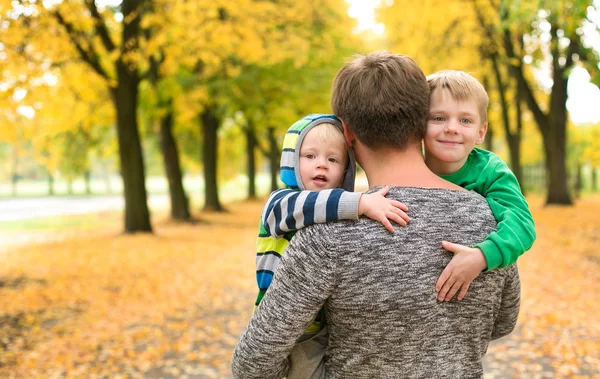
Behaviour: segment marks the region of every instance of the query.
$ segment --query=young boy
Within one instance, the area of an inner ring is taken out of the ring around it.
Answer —
[[[474,147],[483,142],[487,129],[487,116],[488,96],[482,85],[472,76],[460,71],[447,70],[431,75],[427,78],[430,85],[430,101],[426,135],[424,141],[426,163],[433,172],[445,179],[468,190],[473,190],[486,198],[498,223],[496,232],[491,234],[482,242],[471,248],[445,241],[441,245],[456,255],[442,273],[435,286],[440,301],[449,301],[458,293],[458,301],[463,299],[471,283],[482,271],[510,265],[532,246],[536,236],[534,223],[526,201],[521,192],[517,179],[504,162],[496,154]],[[292,193],[282,190],[272,193],[262,214],[264,231],[275,239],[286,233],[303,227],[303,223],[297,224],[297,220],[302,220],[304,208],[288,208],[289,196],[298,197],[316,196],[305,191]],[[351,201],[357,202],[357,197],[344,197],[344,207],[352,207]],[[320,218],[313,223],[337,220],[333,217],[326,219]],[[322,214],[324,209],[318,209],[318,205],[309,211]]]
[[[468,190],[473,190],[486,198],[497,221],[497,231],[491,234],[482,242],[472,248],[443,241],[442,246],[456,255],[442,273],[436,285],[439,300],[449,301],[458,291],[458,300],[463,299],[471,282],[482,271],[510,265],[516,262],[519,256],[531,248],[536,237],[534,222],[526,201],[521,192],[517,179],[504,162],[496,155],[488,151],[476,148],[475,145],[483,142],[488,127],[487,118],[488,96],[483,86],[473,76],[461,71],[445,70],[426,77],[430,86],[430,100],[426,134],[424,141],[426,165],[435,173],[447,180]]]
[[[265,215],[269,214],[268,222],[261,222],[257,244],[256,273],[259,290],[255,305],[258,306],[271,283],[275,271],[286,246],[296,230],[317,223],[340,220],[357,220],[361,214],[381,222],[390,231],[394,231],[390,219],[404,226],[410,220],[404,212],[407,208],[404,204],[385,198],[389,186],[373,194],[353,193],[356,168],[353,153],[347,147],[341,122],[334,115],[324,115],[314,114],[305,117],[292,125],[285,135],[281,161],[280,176],[287,188],[278,190],[272,193],[263,210],[262,219],[266,220]],[[326,329],[323,323],[323,316],[321,311],[314,323],[310,325],[305,334],[291,353],[291,367],[287,378],[319,378],[323,372],[322,358],[327,344]]]

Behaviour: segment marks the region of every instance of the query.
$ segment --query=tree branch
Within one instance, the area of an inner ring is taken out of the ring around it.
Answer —
[[[115,50],[116,46],[112,40],[110,36],[104,20],[100,14],[94,0],[86,0],[85,3],[95,21],[95,29],[97,33],[101,39],[107,51],[111,52]]]
[[[508,138],[513,138],[513,134],[510,129],[509,107],[506,95],[507,86],[502,77],[502,73],[499,65],[497,53],[491,53],[490,56],[498,88],[498,92],[499,92],[502,111],[503,123],[505,132]]]
[[[517,80],[517,84],[521,89],[521,93],[524,94],[525,99],[540,128],[546,124],[547,116],[544,114],[536,100],[531,88],[523,73],[523,68],[522,57],[516,55],[513,44],[511,32],[508,28],[504,28],[502,37],[502,42],[508,61],[507,63],[510,71]],[[483,28],[491,46],[493,47],[495,42],[493,26],[487,24],[480,8],[477,4],[477,0],[472,0],[480,26]],[[508,17],[508,12],[503,13],[501,21]],[[494,6],[493,2],[490,1],[490,5]],[[518,64],[513,63],[518,60]]]
[[[107,80],[110,80],[108,73],[103,69],[101,65],[97,54],[91,46],[87,46],[89,50],[86,50],[78,40],[78,34],[75,30],[74,26],[70,23],[65,20],[58,10],[52,11],[52,13],[59,23],[65,28],[70,39],[79,53],[83,61],[87,63],[102,77]]]
[[[569,46],[567,52],[565,68],[567,69],[573,66],[574,62],[574,55],[576,54],[581,58],[579,59],[584,59],[584,57],[582,57],[580,46],[581,42],[579,37],[580,36],[576,35],[570,38],[569,39]]]
[[[516,56],[512,41],[512,35],[508,29],[504,29],[504,45],[507,56],[509,60],[509,66],[514,76],[515,76],[525,98],[525,100],[537,123],[542,131],[547,124],[547,116],[541,109],[535,98],[532,88],[524,75],[522,58]],[[517,64],[513,63],[518,60]]]

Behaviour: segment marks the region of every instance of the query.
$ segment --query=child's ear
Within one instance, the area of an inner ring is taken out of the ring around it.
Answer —
[[[488,124],[489,123],[485,122],[480,129],[476,140],[476,144],[480,144],[484,141],[488,128]]]
[[[346,121],[341,120],[343,127],[344,132],[344,136],[348,145],[348,146],[352,147],[356,138],[354,134],[345,122]]]

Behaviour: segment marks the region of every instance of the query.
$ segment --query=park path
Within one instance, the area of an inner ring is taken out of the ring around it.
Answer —
[[[92,213],[111,210],[122,210],[124,206],[124,200],[122,195],[114,196],[89,196],[55,197],[16,198],[0,199],[0,222],[7,221],[25,220],[29,219],[78,214]],[[149,195],[149,206],[164,206],[168,204],[168,195],[160,194],[162,195]]]
[[[121,211],[124,206],[124,198],[118,194],[113,196],[95,196],[49,197],[17,198],[0,199],[0,254],[14,247],[61,241],[77,236],[81,236],[89,233],[78,230],[55,230],[55,228],[29,230],[12,226],[3,231],[2,222],[15,222],[36,219],[42,219],[60,216],[68,216],[94,213],[98,214],[108,211]],[[161,194],[159,195],[149,195],[148,205],[154,208],[165,208],[168,204],[168,195]]]

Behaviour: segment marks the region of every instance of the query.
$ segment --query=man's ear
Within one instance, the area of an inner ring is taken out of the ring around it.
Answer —
[[[344,132],[344,136],[348,145],[348,146],[352,147],[356,138],[354,134],[345,122],[346,121],[341,120],[343,126]]]
[[[482,126],[478,133],[478,135],[476,140],[476,144],[480,144],[484,141],[488,128],[488,124],[486,121]]]

